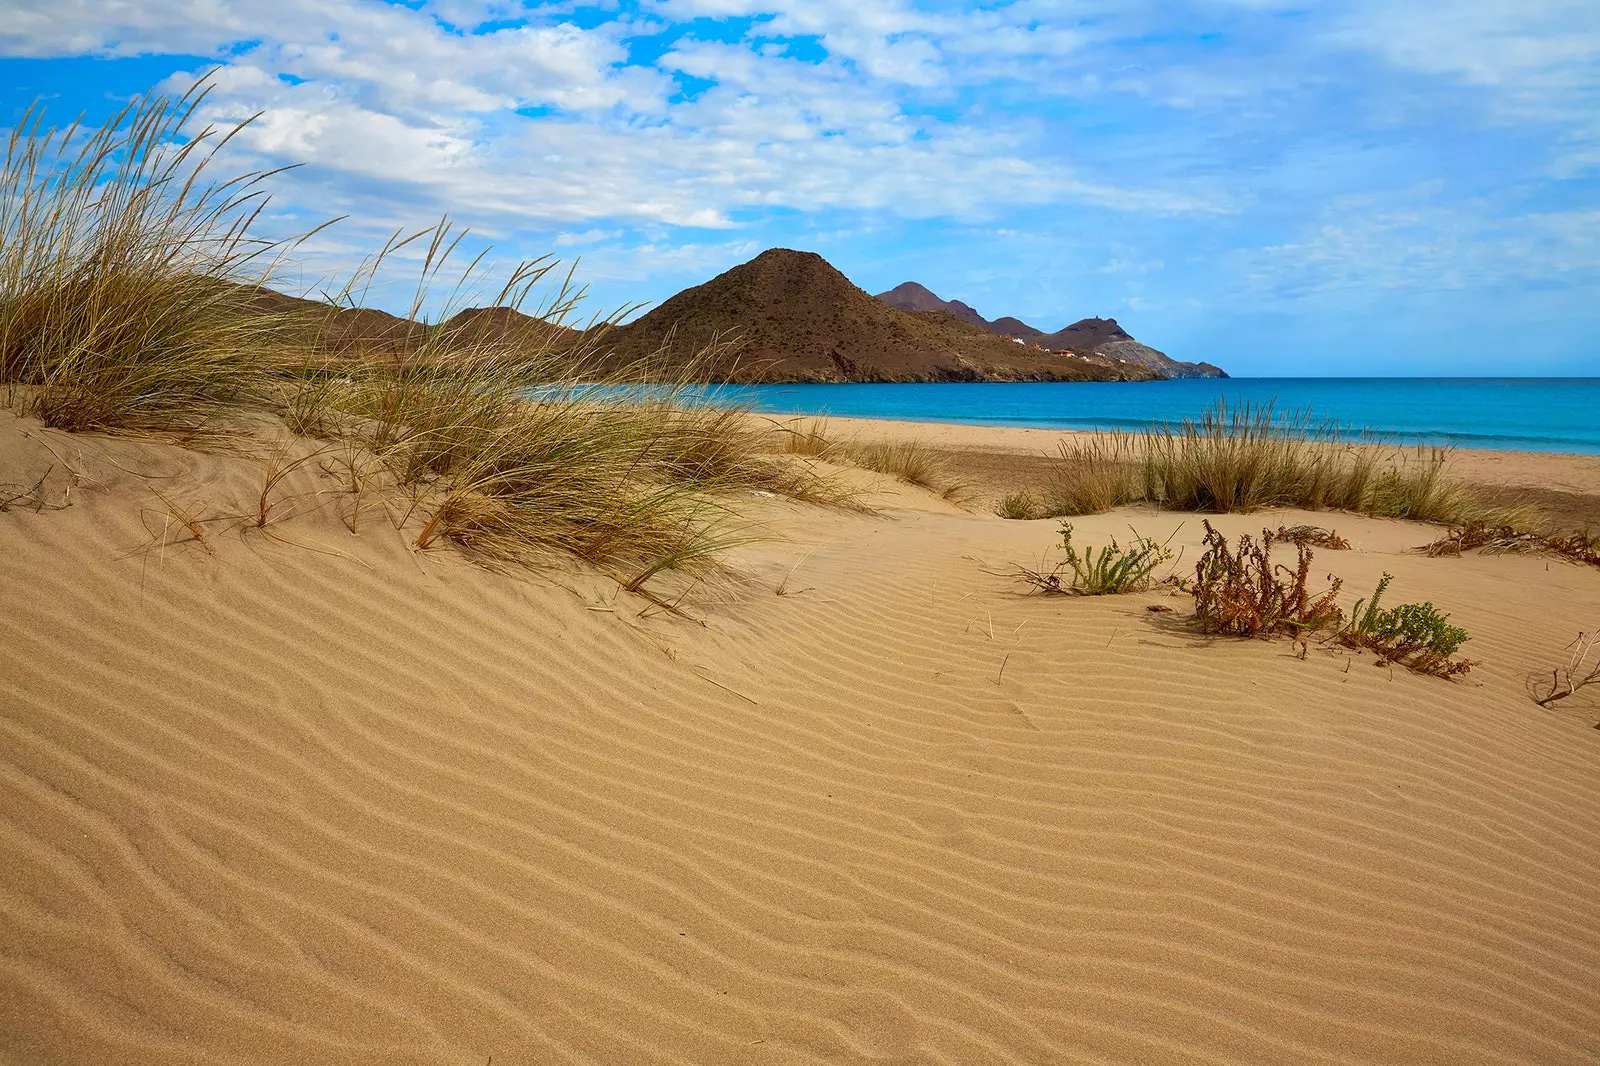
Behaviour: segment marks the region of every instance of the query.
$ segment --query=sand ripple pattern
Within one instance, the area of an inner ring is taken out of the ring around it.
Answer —
[[[123,557],[149,534],[120,496],[50,515],[0,515],[0,1062],[137,1064],[310,1063],[1592,1063],[1600,1060],[1599,735],[1579,713],[1538,713],[1521,694],[1518,663],[1542,661],[1600,598],[1598,576],[1531,560],[1420,560],[1393,554],[1409,534],[1374,523],[1342,567],[1353,588],[1393,568],[1423,596],[1457,606],[1488,666],[1466,685],[1391,673],[1329,653],[1297,661],[1285,645],[1204,642],[1144,606],[1154,595],[1099,602],[1020,598],[991,569],[1038,555],[1049,527],[910,511],[891,521],[797,516],[797,542],[751,556],[757,579],[696,624],[588,610],[591,593],[490,575],[437,554],[416,559],[380,532],[336,542],[347,558],[232,534],[215,547]],[[769,591],[808,549],[790,597]],[[303,531],[333,544],[337,523]]]

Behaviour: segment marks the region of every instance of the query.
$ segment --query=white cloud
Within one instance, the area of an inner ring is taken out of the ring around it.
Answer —
[[[1538,123],[1564,127],[1551,166],[1557,177],[1570,177],[1600,166],[1600,6],[1587,0],[1478,0],[1445,8],[1416,5],[1366,4],[1349,12],[1329,39],[1379,55],[1394,66],[1478,88],[1484,95],[1486,118],[1505,124]]]
[[[908,0],[638,0],[617,8],[569,3],[426,0],[419,8],[373,0],[9,0],[0,28],[0,54],[22,56],[163,54],[213,57],[221,65],[208,117],[263,116],[234,145],[252,164],[311,163],[279,183],[296,223],[345,212],[361,237],[451,213],[492,239],[591,249],[586,266],[626,279],[729,265],[775,217],[788,232],[861,233],[928,218],[1027,231],[1030,241],[1054,248],[1079,225],[1104,231],[1179,215],[1253,291],[1384,290],[1579,276],[1595,228],[1567,199],[1529,194],[1467,203],[1484,190],[1414,192],[1420,164],[1394,143],[1426,144],[1445,113],[1458,137],[1512,127],[1533,156],[1522,171],[1529,185],[1600,169],[1600,4],[1543,0],[1464,0],[1444,14],[1418,0],[1356,0],[1356,5],[1293,5],[1275,0],[1130,0],[1019,0],[1009,3],[918,3]],[[1188,252],[1117,236],[1082,262],[1080,276],[1172,282]],[[667,20],[738,19],[715,30]]]
[[[1508,284],[1522,285],[1531,281],[1589,283],[1600,280],[1600,262],[1594,254],[1600,242],[1600,211],[1588,210],[1521,215],[1510,214],[1488,202],[1438,203],[1422,189],[1409,202],[1381,204],[1356,196],[1336,201],[1294,242],[1239,252],[1233,262],[1246,290],[1285,299],[1354,292],[1392,296],[1444,290],[1489,291]]]

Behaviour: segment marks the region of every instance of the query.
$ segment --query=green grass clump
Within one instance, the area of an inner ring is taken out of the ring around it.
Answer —
[[[1063,561],[1048,571],[1033,571],[1019,567],[1019,576],[1042,591],[1092,596],[1122,594],[1149,588],[1153,573],[1159,566],[1173,558],[1173,553],[1166,544],[1140,535],[1135,530],[1132,542],[1121,546],[1114,537],[1108,545],[1079,550],[1073,542],[1073,525],[1064,521],[1061,525]]]
[[[1466,629],[1448,624],[1449,615],[1440,613],[1431,603],[1405,604],[1385,609],[1380,606],[1383,595],[1394,577],[1384,572],[1370,598],[1358,602],[1347,625],[1338,633],[1339,641],[1349,646],[1371,649],[1380,655],[1380,663],[1397,662],[1415,671],[1446,677],[1467,673],[1475,662],[1451,658],[1469,638]]]
[[[1041,516],[1040,503],[1033,494],[1024,489],[1004,496],[996,505],[996,513],[999,517],[1012,520],[1031,520]]]
[[[1447,476],[1448,451],[1436,448],[1390,449],[1380,441],[1345,442],[1336,423],[1314,421],[1307,411],[1280,417],[1271,404],[1229,404],[1225,399],[1199,417],[1133,434],[1108,434],[1066,442],[1045,502],[1050,513],[1064,515],[1097,513],[1140,501],[1183,511],[1246,512],[1268,507],[1346,510],[1369,515],[1449,523],[1481,518],[1493,512],[1463,485]]]

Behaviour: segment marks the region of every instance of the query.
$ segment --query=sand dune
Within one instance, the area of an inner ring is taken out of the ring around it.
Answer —
[[[1001,522],[883,480],[882,519],[762,502],[777,538],[746,549],[686,619],[665,614],[572,567],[521,578],[483,571],[448,550],[414,554],[376,508],[353,537],[311,463],[284,485],[305,512],[260,531],[213,525],[204,543],[186,540],[167,501],[208,515],[253,507],[260,464],[150,444],[60,435],[0,412],[0,484],[30,484],[48,469],[41,512],[14,503],[0,528],[0,1060],[21,1063],[1463,1063],[1591,1063],[1600,1058],[1600,930],[1593,913],[1600,868],[1600,701],[1584,697],[1541,711],[1523,685],[1600,617],[1600,571],[1530,557],[1427,559],[1406,552],[1433,532],[1409,523],[1285,512],[1216,520],[1229,533],[1303,518],[1335,525],[1356,547],[1316,561],[1346,578],[1347,605],[1390,570],[1400,599],[1432,600],[1470,630],[1478,670],[1455,683],[1382,668],[1344,651],[1198,637],[1181,623],[1187,599],[1157,592],[1098,600],[1028,597],[1003,572],[1053,543],[1054,523]],[[1197,550],[1199,519],[1129,510],[1076,523],[1085,540],[1138,528]]]

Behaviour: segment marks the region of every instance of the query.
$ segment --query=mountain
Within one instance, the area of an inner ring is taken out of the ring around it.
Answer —
[[[773,248],[703,284],[681,292],[631,324],[613,328],[605,338],[619,366],[665,352],[668,364],[682,365],[715,340],[732,340],[731,350],[713,360],[700,373],[715,380],[780,381],[1145,380],[1159,376],[1145,367],[1094,354],[1056,355],[1007,340],[966,317],[977,312],[932,298],[903,287],[902,298],[913,310],[901,310],[862,291],[818,254]]]
[[[1088,318],[1079,321],[1041,338],[1036,342],[1049,349],[1089,352],[1152,368],[1172,378],[1227,377],[1226,373],[1209,363],[1191,363],[1174,360],[1162,352],[1138,342],[1113,319]]]
[[[327,303],[283,294],[266,288],[250,287],[245,292],[245,305],[255,311],[277,317],[277,329],[286,348],[299,359],[312,355],[343,358],[392,358],[405,354],[421,342],[425,328],[413,321],[373,308],[336,307]]]
[[[915,282],[907,282],[888,292],[878,294],[877,298],[900,310],[912,313],[939,311],[947,312],[970,324],[987,327],[992,325],[974,309],[961,301],[944,301],[929,290]]]
[[[1227,377],[1224,371],[1210,364],[1181,362],[1137,341],[1124,331],[1114,319],[1083,319],[1051,335],[1014,317],[1003,317],[990,322],[968,305],[958,300],[946,301],[918,283],[908,281],[876,297],[899,310],[915,312],[946,311],[965,321],[1006,337],[1014,337],[1052,351],[1067,351],[1087,355],[1098,355],[1127,364],[1146,366],[1167,378]]]
[[[322,359],[402,360],[418,351],[424,343],[444,330],[460,338],[483,339],[506,343],[520,352],[561,351],[571,347],[584,334],[577,330],[554,324],[507,307],[471,308],[460,311],[441,324],[427,324],[371,308],[334,306],[327,302],[292,296],[261,287],[247,287],[244,297],[245,307],[277,318],[275,328],[291,363]]]

